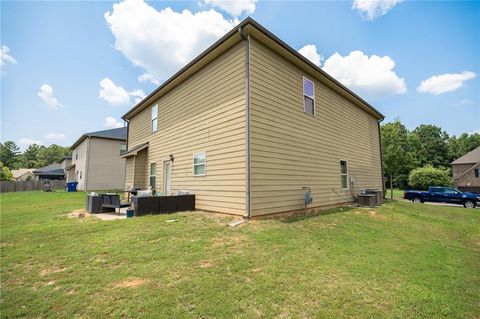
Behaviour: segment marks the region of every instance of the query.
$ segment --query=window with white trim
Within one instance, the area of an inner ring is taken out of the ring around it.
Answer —
[[[314,82],[310,80],[305,77],[303,77],[303,84],[304,106],[304,112],[313,115],[315,114],[315,93]]]
[[[340,170],[341,184],[341,188],[343,189],[347,189],[349,188],[348,181],[348,164],[346,160],[340,160]]]
[[[153,188],[157,187],[156,186],[156,163],[151,163],[150,166],[150,173],[149,178],[150,186]]]
[[[127,145],[125,144],[120,144],[120,153],[121,155],[125,153],[127,150]]]
[[[202,176],[206,175],[206,153],[204,152],[198,152],[200,153],[195,153],[193,156],[193,172],[194,176]]]
[[[152,133],[156,132],[158,128],[158,105],[156,104],[157,105],[153,105],[151,111],[151,129]]]

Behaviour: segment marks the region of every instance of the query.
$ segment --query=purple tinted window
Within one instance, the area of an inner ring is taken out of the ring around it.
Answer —
[[[304,90],[304,95],[306,95],[312,97],[313,97],[314,93],[314,86],[313,82],[305,78],[304,78],[303,82]]]

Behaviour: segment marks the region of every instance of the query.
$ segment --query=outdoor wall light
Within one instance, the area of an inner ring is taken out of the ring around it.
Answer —
[[[174,157],[171,153],[169,156],[170,161],[173,162],[174,161]]]

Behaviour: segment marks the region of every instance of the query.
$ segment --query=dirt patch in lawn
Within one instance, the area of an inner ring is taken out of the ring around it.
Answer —
[[[40,276],[45,276],[49,274],[54,273],[62,272],[68,269],[67,267],[63,268],[55,267],[51,267],[53,268],[48,268],[42,269],[39,273]]]
[[[209,259],[201,261],[200,265],[198,266],[201,268],[209,268],[213,266],[213,261]]]
[[[74,218],[85,219],[92,218],[92,215],[83,209],[77,209],[79,210],[75,210],[70,213],[66,214],[68,218]]]
[[[386,220],[386,217],[383,215],[379,214],[375,211],[369,211],[369,216],[373,217],[373,218],[382,220]]]
[[[221,237],[216,237],[211,239],[212,245],[212,247],[218,247],[235,245],[240,243],[244,240],[245,240],[244,236],[223,236]]]
[[[129,288],[136,287],[144,285],[147,281],[143,279],[137,278],[132,278],[134,279],[130,279],[124,280],[119,282],[114,285],[114,288]]]

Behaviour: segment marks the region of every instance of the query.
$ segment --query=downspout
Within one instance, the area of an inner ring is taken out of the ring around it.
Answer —
[[[244,30],[240,27],[238,28],[238,32],[245,44],[245,75],[246,97],[246,211],[245,218],[250,219],[251,217],[251,210],[250,193],[251,189],[250,185],[251,183],[250,168],[250,55],[250,36],[245,34]]]
[[[85,172],[84,186],[84,190],[87,191],[88,179],[88,173],[90,169],[89,166],[90,150],[90,146],[91,136],[88,136],[87,138],[87,142],[86,161]]]
[[[128,148],[129,134],[129,120],[125,119],[124,118],[124,122],[126,122],[127,128],[126,148],[126,152],[128,152]],[[127,163],[127,158],[125,158],[124,172],[124,176],[123,185],[124,189],[126,189],[126,183]],[[132,185],[132,189],[134,186],[135,185]]]
[[[384,173],[383,164],[383,155],[382,148],[381,135],[381,131],[380,122],[384,121],[381,119],[377,121],[378,132],[378,136],[380,153],[381,174],[382,182],[382,188],[383,198],[386,198],[385,187]]]

